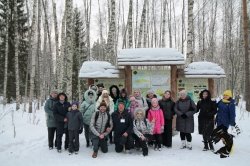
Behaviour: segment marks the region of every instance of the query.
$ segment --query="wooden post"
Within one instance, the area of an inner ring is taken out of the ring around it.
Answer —
[[[211,97],[214,97],[215,89],[214,83],[214,79],[210,78],[208,80],[208,88],[211,94]]]
[[[171,67],[171,90],[173,99],[175,99],[176,101],[177,95],[177,67],[178,66],[174,65],[172,66]]]
[[[131,66],[125,66],[125,87],[129,95],[132,94],[132,73]]]
[[[87,81],[88,87],[93,84],[94,84],[94,79],[92,78],[88,78]]]

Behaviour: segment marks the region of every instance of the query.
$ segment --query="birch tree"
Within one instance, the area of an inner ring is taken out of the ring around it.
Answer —
[[[7,78],[8,74],[8,58],[9,54],[8,56],[9,50],[9,9],[10,11],[9,6],[9,0],[7,0],[6,5],[6,27],[5,34],[6,32],[5,41],[5,57],[4,78],[4,91],[3,89],[4,104],[8,103],[7,102],[7,85],[8,81],[7,83],[8,77]]]
[[[194,32],[193,27],[193,12],[194,0],[188,0],[188,25],[187,40],[187,64],[191,62],[193,62],[193,58],[194,54],[193,53],[193,49],[192,36]]]
[[[34,85],[35,80],[36,60],[36,37],[35,39],[36,33],[36,28],[37,24],[36,20],[37,16],[37,0],[34,0],[33,3],[33,15],[32,19],[31,34],[31,43],[30,43],[32,51],[31,58],[31,69],[30,82],[30,86],[29,103],[29,113],[32,113],[32,104],[34,97],[34,91],[35,83]]]

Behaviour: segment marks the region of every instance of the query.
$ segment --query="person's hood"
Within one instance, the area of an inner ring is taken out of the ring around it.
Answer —
[[[111,87],[110,85],[109,92],[111,97],[114,98],[115,98],[114,94],[112,93],[112,89],[115,88],[117,92],[117,94],[116,98],[118,98],[120,93],[120,91],[118,87],[119,86],[113,85]]]
[[[135,115],[139,112],[140,112],[144,113],[142,115],[142,119],[146,118],[145,117],[145,110],[142,108],[136,108],[134,112],[134,117],[136,120],[140,120],[136,118],[138,117]]]
[[[209,91],[205,89],[206,90],[201,91],[199,95],[200,99],[203,100],[203,93],[206,92],[207,92],[208,96],[207,96],[206,100],[211,100],[211,95],[210,91]]]
[[[68,98],[66,94],[62,92],[58,94],[57,99],[59,101],[60,101],[59,97],[62,95],[65,96],[65,102],[69,101],[68,100]]]
[[[96,101],[97,95],[95,91],[91,89],[87,90],[84,94],[84,98],[86,102],[90,104],[91,103],[95,103]],[[90,100],[88,94],[89,92],[93,92],[93,97],[92,101]]]

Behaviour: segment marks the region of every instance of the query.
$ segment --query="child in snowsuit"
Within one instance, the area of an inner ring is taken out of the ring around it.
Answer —
[[[79,134],[81,134],[83,130],[83,120],[81,112],[78,109],[78,104],[77,102],[73,102],[71,105],[71,109],[70,110],[67,114],[68,129],[69,135],[69,155],[71,155],[74,151],[76,155],[77,153],[78,155],[79,147]]]

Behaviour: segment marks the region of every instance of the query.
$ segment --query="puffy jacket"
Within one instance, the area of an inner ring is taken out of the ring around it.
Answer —
[[[96,98],[97,96],[94,90],[90,89],[88,90],[84,93],[84,95],[85,101],[83,101],[80,107],[80,112],[82,113],[83,119],[83,123],[87,125],[90,125],[91,118],[93,114],[96,110]],[[88,94],[90,91],[93,92],[94,95],[92,101],[89,97]]]
[[[55,119],[53,114],[53,110],[54,106],[57,102],[57,99],[53,98],[50,96],[50,97],[46,102],[44,107],[46,118],[46,123],[48,128],[55,127],[56,127]]]
[[[154,130],[153,129],[153,134],[162,134],[163,130],[162,132],[162,128],[164,125],[164,117],[162,109],[159,106],[157,109],[153,109],[151,108],[148,112],[148,119],[151,123],[153,119],[155,119]]]
[[[108,113],[106,112],[102,113],[99,111],[97,112],[96,112],[92,115],[90,124],[90,128],[91,132],[96,136],[98,136],[103,133],[104,133],[105,137],[106,136],[111,132],[107,132],[106,129],[107,127],[111,128],[112,131],[113,125],[113,124],[111,116],[110,117],[110,121],[108,122]],[[96,119],[97,114],[98,112],[98,118]],[[106,124],[108,123],[108,125]]]
[[[72,110],[67,113],[67,118],[68,130],[78,130],[83,127],[83,120],[82,115],[79,110]]]
[[[216,119],[217,126],[223,125],[224,126],[228,128],[230,126],[228,125],[234,126],[235,124],[235,120],[236,116],[235,111],[235,102],[232,98],[229,103],[225,103],[221,100],[220,102],[219,100],[218,107],[218,111]]]

